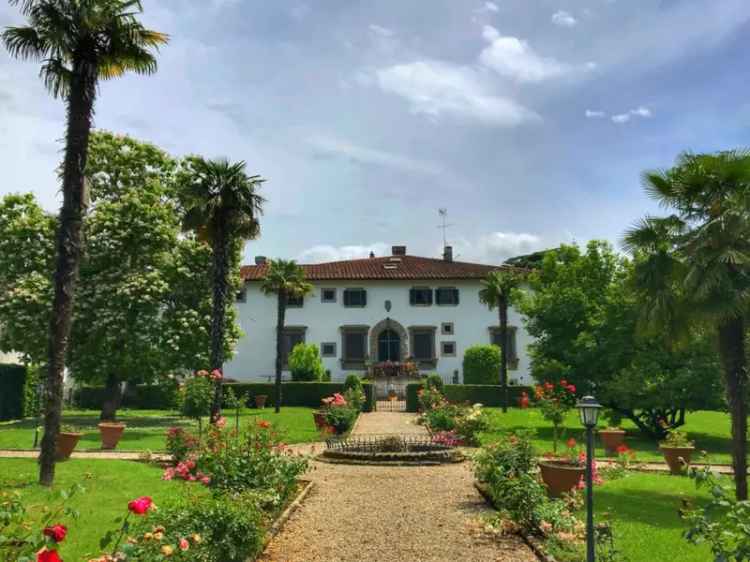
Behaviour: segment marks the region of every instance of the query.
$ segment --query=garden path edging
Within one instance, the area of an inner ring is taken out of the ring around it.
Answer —
[[[284,525],[296,510],[298,509],[315,484],[309,480],[300,480],[300,483],[304,483],[304,486],[291,503],[286,508],[274,521],[266,533],[263,543],[263,547],[256,557],[248,558],[246,562],[253,562],[265,553],[269,545],[275,536],[282,530]]]
[[[543,546],[539,540],[527,533],[525,533],[520,530],[516,532],[530,548],[541,562],[558,562],[555,558],[545,552]],[[485,487],[480,483],[475,481],[474,484],[475,488],[484,499],[493,509],[498,510],[498,509]]]

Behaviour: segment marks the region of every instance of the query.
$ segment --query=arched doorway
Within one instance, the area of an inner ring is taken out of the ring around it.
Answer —
[[[377,354],[378,362],[390,361],[397,362],[401,360],[401,339],[398,333],[394,330],[389,328],[381,331],[378,337]]]

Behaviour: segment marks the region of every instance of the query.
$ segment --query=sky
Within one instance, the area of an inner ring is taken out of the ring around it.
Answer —
[[[438,257],[443,246],[438,209],[447,208],[447,239],[457,260],[498,263],[509,257],[566,243],[605,239],[617,246],[625,229],[645,213],[660,212],[645,196],[639,179],[644,170],[671,166],[678,154],[750,146],[749,62],[750,3],[745,0],[287,0],[144,0],[143,23],[172,36],[158,56],[159,72],[151,77],[130,76],[101,84],[94,126],[152,142],[174,155],[196,154],[247,161],[248,171],[268,179],[261,190],[267,199],[260,238],[245,245],[246,261],[259,254],[311,262],[388,254],[391,245],[406,245],[410,254]],[[61,157],[65,104],[49,96],[38,77],[38,63],[16,61],[0,50],[0,194],[32,191],[51,212],[61,203],[55,170]],[[17,7],[0,3],[0,27],[22,24]]]

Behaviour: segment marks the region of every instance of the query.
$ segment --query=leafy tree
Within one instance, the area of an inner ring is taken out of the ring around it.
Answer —
[[[275,367],[275,412],[280,412],[281,396],[281,385],[283,342],[283,334],[285,323],[285,315],[289,297],[303,297],[311,292],[313,288],[311,284],[305,281],[304,270],[293,260],[271,260],[261,285],[261,289],[266,295],[277,294],[277,302],[276,356]]]
[[[712,330],[716,335],[723,370],[727,401],[732,419],[732,451],[737,500],[748,499],[747,472],[748,367],[746,345],[750,281],[750,151],[729,151],[715,154],[682,154],[673,168],[665,171],[652,171],[644,174],[644,184],[648,194],[674,213],[667,217],[646,217],[625,235],[626,247],[645,256],[636,269],[636,282],[645,323],[665,329],[673,336],[680,336],[686,327],[699,326]]]
[[[213,261],[211,271],[213,293],[212,297],[210,369],[222,371],[225,358],[225,339],[227,320],[226,309],[233,286],[231,270],[239,268],[238,255],[243,241],[256,238],[260,232],[259,219],[265,199],[257,193],[264,180],[259,175],[247,176],[245,162],[230,163],[226,160],[208,160],[198,157],[189,157],[184,163],[184,169],[180,176],[181,195],[185,211],[183,229],[196,232],[199,239],[209,244],[212,250]],[[222,397],[222,379],[216,379],[214,397],[211,412],[211,419],[214,423],[220,416]]]
[[[509,341],[508,318],[508,308],[512,305],[513,293],[519,286],[522,280],[520,273],[516,270],[505,269],[501,271],[493,271],[481,282],[482,286],[479,295],[480,301],[488,306],[491,310],[497,308],[499,316],[499,327],[502,344],[501,348],[502,352],[500,367],[500,383],[503,388],[503,412],[507,412],[509,400],[508,387],[508,357]]]
[[[632,287],[634,270],[631,261],[615,254],[607,243],[592,240],[583,253],[577,246],[564,246],[546,255],[540,269],[529,277],[531,291],[519,296],[521,312],[526,316],[527,331],[536,339],[530,346],[533,376],[540,382],[565,380],[575,385],[579,394],[594,394],[601,402],[620,416],[629,418],[645,433],[661,439],[667,430],[684,424],[685,411],[719,406],[717,387],[719,374],[716,354],[708,344],[705,333],[695,330],[687,334],[683,346],[671,345],[658,335],[641,333],[636,329],[639,306],[638,297]]]
[[[81,234],[83,217],[85,213],[85,189],[84,176],[97,87],[100,80],[118,77],[130,70],[144,75],[155,72],[157,64],[152,50],[167,42],[167,35],[143,27],[136,17],[142,10],[139,0],[10,0],[12,4],[20,4],[21,13],[28,18],[29,26],[5,28],[1,38],[11,55],[18,58],[43,61],[40,74],[52,96],[65,98],[67,108],[67,125],[65,154],[61,172],[63,201],[57,234],[53,305],[50,324],[48,370],[46,385],[45,428],[40,457],[40,483],[49,486],[54,482],[55,444],[59,432],[62,403],[62,382],[68,341],[71,329],[75,289],[82,245]]]
[[[0,200],[0,300],[0,351],[20,353],[26,362],[41,364],[47,361],[46,337],[48,333],[53,290],[50,275],[54,265],[54,243],[55,217],[45,212],[37,203],[32,194],[10,194]]]

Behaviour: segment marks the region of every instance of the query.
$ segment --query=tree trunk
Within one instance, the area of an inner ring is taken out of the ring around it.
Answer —
[[[210,367],[211,371],[218,370],[223,374],[224,352],[224,341],[226,318],[226,305],[229,282],[228,275],[228,262],[229,256],[228,239],[224,217],[218,217],[213,240],[213,286],[212,309],[211,340]],[[211,423],[215,423],[221,417],[222,389],[222,378],[215,380],[214,396],[210,415]]]
[[[280,410],[282,397],[282,366],[283,344],[283,334],[285,322],[285,315],[287,298],[286,291],[282,289],[278,292],[277,311],[276,346],[275,379],[275,412],[279,414]]]
[[[61,420],[65,360],[72,323],[73,304],[81,253],[82,223],[85,210],[85,171],[96,90],[96,71],[94,66],[83,61],[74,61],[67,104],[67,120],[66,143],[62,174],[62,186],[63,202],[60,213],[56,241],[56,264],[53,282],[54,292],[48,343],[48,359],[44,403],[44,434],[41,442],[39,481],[43,486],[50,486],[54,483],[56,442]]]
[[[507,350],[509,349],[508,340],[508,302],[506,298],[501,298],[499,304],[500,335],[502,344],[501,352],[500,381],[503,391],[503,402],[502,409],[503,413],[507,412],[509,401],[508,376],[507,375],[508,359]]]
[[[121,383],[117,375],[110,373],[107,378],[104,390],[104,397],[100,417],[100,421],[116,421],[116,415],[122,400],[122,394]]]
[[[748,413],[747,398],[748,394],[747,373],[747,364],[745,348],[745,320],[743,316],[729,320],[720,325],[718,330],[719,340],[719,349],[724,371],[727,399],[731,416],[732,450],[733,465],[737,500],[748,500],[747,475],[747,419]]]

